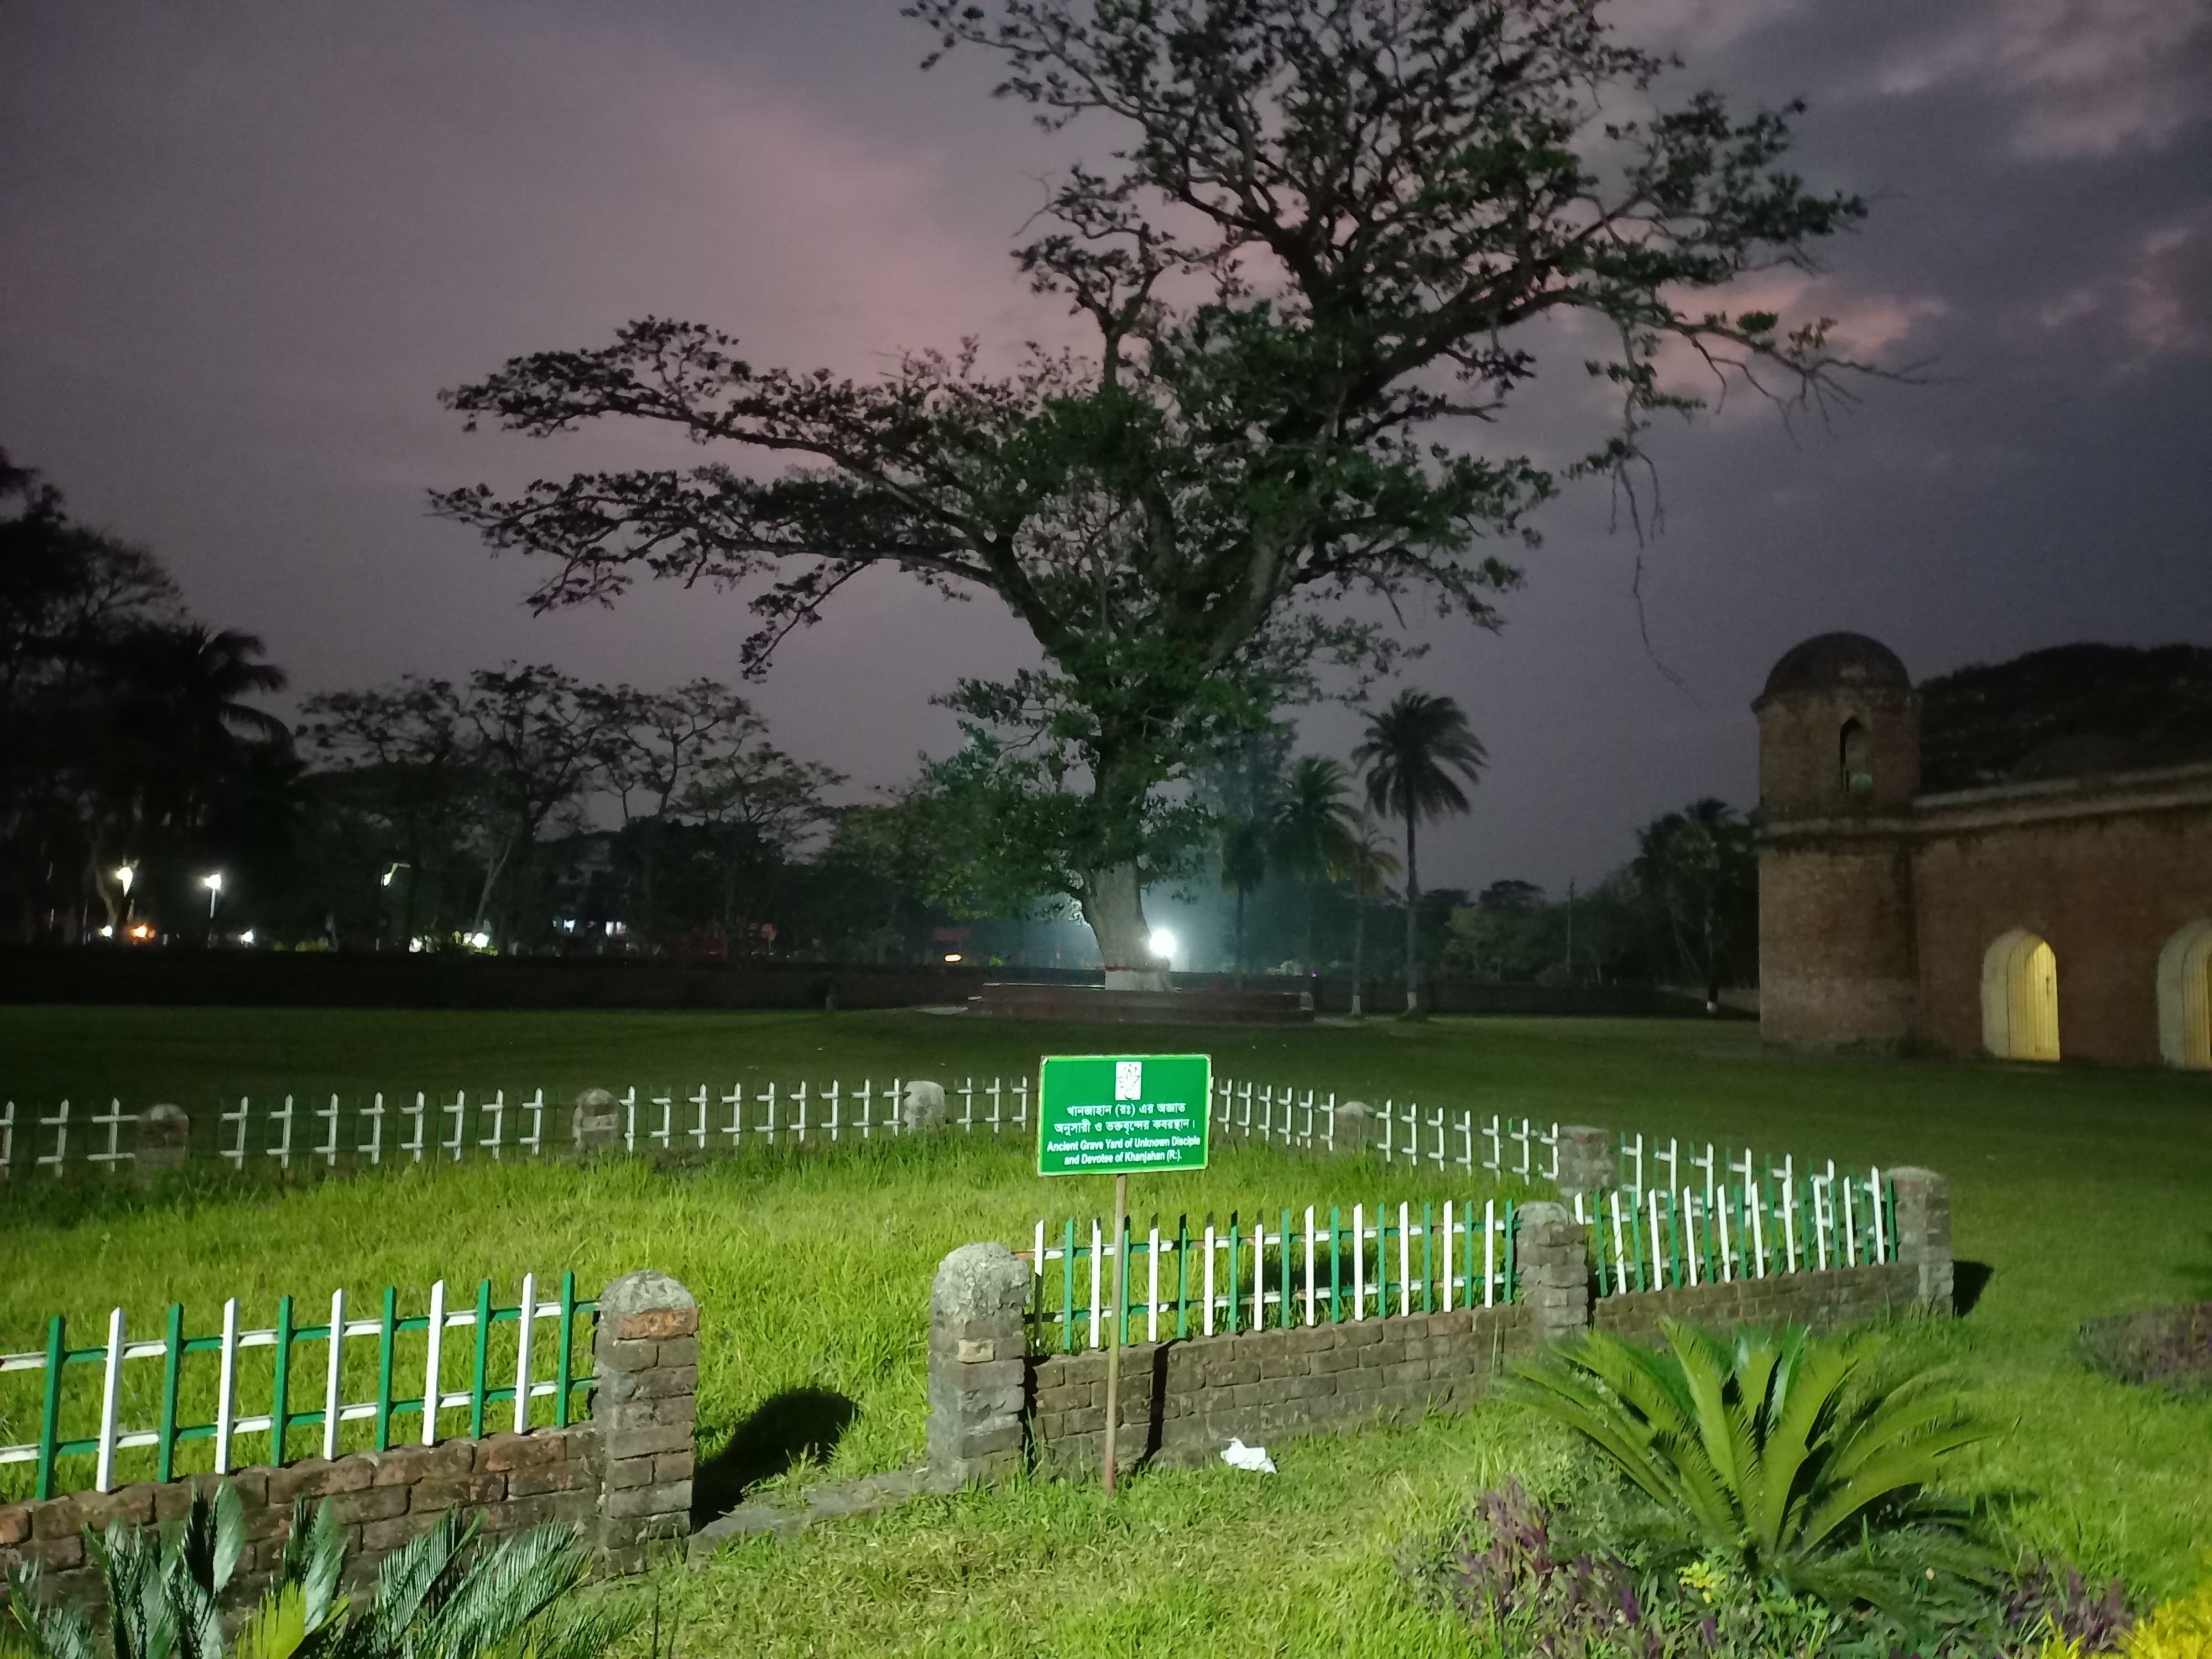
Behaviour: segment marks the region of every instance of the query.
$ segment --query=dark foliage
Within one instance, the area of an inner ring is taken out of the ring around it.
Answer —
[[[2080,642],[2038,651],[1999,664],[1971,665],[1922,684],[1922,785],[1931,791],[1973,787],[2010,781],[2212,761],[2212,648],[2180,644],[2153,648]]]

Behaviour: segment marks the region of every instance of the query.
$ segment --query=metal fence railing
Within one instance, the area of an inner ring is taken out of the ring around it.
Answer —
[[[578,1299],[574,1273],[562,1274],[556,1296],[541,1297],[535,1275],[525,1276],[514,1304],[495,1304],[489,1279],[481,1282],[470,1303],[451,1305],[444,1280],[432,1285],[422,1311],[401,1313],[398,1289],[387,1285],[364,1316],[338,1290],[319,1322],[302,1322],[290,1295],[278,1298],[273,1327],[244,1328],[236,1297],[224,1301],[219,1331],[187,1335],[184,1305],[170,1305],[159,1335],[131,1339],[122,1307],[110,1311],[101,1341],[73,1347],[64,1316],[51,1318],[43,1349],[0,1354],[0,1466],[34,1465],[33,1498],[114,1489],[121,1476],[169,1481],[194,1464],[223,1474],[240,1467],[244,1451],[258,1464],[280,1465],[304,1443],[328,1459],[347,1449],[386,1449],[397,1443],[434,1445],[443,1437],[568,1424],[577,1393],[592,1382],[588,1334],[596,1301]],[[34,1438],[6,1444],[8,1429],[36,1424]]]
[[[1195,1228],[1187,1216],[1165,1227],[1157,1217],[1140,1226],[1126,1218],[1118,1239],[1101,1218],[1067,1218],[1055,1233],[1040,1218],[1024,1258],[1031,1263],[1030,1346],[1039,1353],[1102,1347],[1119,1318],[1121,1342],[1146,1341],[1330,1323],[1512,1303],[1516,1298],[1516,1202],[1488,1197],[1479,1200],[1319,1206],[1207,1218]]]

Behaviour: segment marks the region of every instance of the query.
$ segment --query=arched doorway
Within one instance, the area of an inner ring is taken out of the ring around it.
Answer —
[[[2013,930],[1993,942],[1984,958],[1982,990],[1984,1044],[1990,1054],[2008,1059],[2056,1062],[2060,1057],[2056,957],[2048,942],[2026,930]]]
[[[2185,927],[2170,939],[2160,953],[2156,980],[2161,1055],[2168,1065],[2195,1069],[2212,1068],[2212,921],[2200,921]]]

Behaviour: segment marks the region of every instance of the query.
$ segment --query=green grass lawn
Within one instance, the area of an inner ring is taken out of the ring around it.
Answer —
[[[2157,1592],[2189,1583],[2212,1528],[2212,1406],[2125,1389],[2079,1366],[2071,1333],[2085,1316],[2212,1295],[2212,1079],[2078,1069],[1767,1057],[1746,1024],[1443,1019],[1422,1025],[1203,1034],[1219,1073],[1289,1085],[1720,1139],[1849,1163],[1925,1164],[1952,1177],[1958,1255],[1991,1271],[1967,1319],[1905,1337],[1949,1358],[2016,1428],[1973,1466],[2033,1539]],[[575,1268],[587,1288],[626,1267],[660,1267],[690,1283],[703,1301],[702,1443],[787,1389],[831,1389],[858,1406],[828,1472],[860,1474],[919,1455],[927,1285],[945,1249],[978,1237],[1023,1243],[1033,1219],[1102,1202],[1104,1183],[1042,1183],[1023,1146],[898,1146],[801,1160],[749,1157],[695,1170],[472,1168],[288,1186],[198,1181],[155,1194],[45,1193],[20,1176],[0,1197],[0,1348],[33,1347],[50,1313],[93,1321],[120,1300],[138,1329],[167,1302],[239,1295],[261,1323],[276,1296],[465,1280]],[[766,1652],[1465,1652],[1466,1632],[1419,1609],[1392,1574],[1392,1554],[1441,1528],[1468,1493],[1508,1470],[1554,1484],[1569,1477],[1564,1449],[1516,1407],[1282,1449],[1276,1479],[1219,1469],[1144,1475],[1111,1507],[1091,1491],[1045,1485],[940,1500],[726,1553],[707,1572],[657,1579],[699,1651],[739,1644]],[[22,1108],[70,1096],[174,1100],[198,1114],[223,1092],[615,1086],[1025,1073],[1041,1052],[1095,1050],[1104,1033],[902,1013],[552,1014],[0,1009],[0,1087]],[[1479,1195],[1467,1182],[1255,1151],[1221,1157],[1205,1175],[1140,1182],[1144,1207],[1198,1213],[1316,1201]],[[1117,1031],[1116,1048],[1185,1048],[1192,1032]]]

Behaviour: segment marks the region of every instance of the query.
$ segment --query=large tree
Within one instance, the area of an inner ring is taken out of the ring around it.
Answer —
[[[501,496],[480,485],[437,495],[439,510],[552,563],[536,604],[611,603],[641,575],[749,588],[761,624],[744,647],[751,669],[860,571],[884,563],[947,592],[989,592],[1029,626],[1043,662],[1001,683],[962,680],[946,700],[996,744],[1007,788],[1035,803],[1006,843],[1081,902],[1115,984],[1152,984],[1142,888],[1186,861],[1206,827],[1164,804],[1209,750],[1316,690],[1317,672],[1387,670],[1395,636],[1371,621],[1410,596],[1486,625],[1554,476],[1505,443],[1472,450],[1460,434],[1490,430],[1537,366],[1538,325],[1578,313],[1602,344],[1573,349],[1620,398],[1580,467],[1629,477],[1652,412],[1694,404],[1662,385],[1656,360],[1669,339],[1782,398],[1814,398],[1837,371],[1820,322],[1796,330],[1705,295],[1765,266],[1809,264],[1808,247],[1863,212],[1856,198],[1811,192],[1785,167],[1790,109],[1735,117],[1711,93],[1656,106],[1664,59],[1618,41],[1590,0],[917,0],[907,8],[950,47],[981,47],[1006,62],[1001,93],[1031,104],[1048,128],[1084,118],[1112,128],[1106,161],[1077,165],[1048,192],[1041,232],[1016,254],[1036,288],[1066,298],[1087,340],[994,375],[972,343],[954,358],[921,351],[873,382],[755,365],[712,328],[653,318],[626,325],[607,346],[526,356],[446,396],[467,418],[544,435],[608,416],[662,423],[742,459],[790,462],[781,477],[755,476],[718,459],[694,469],[588,472]]]

